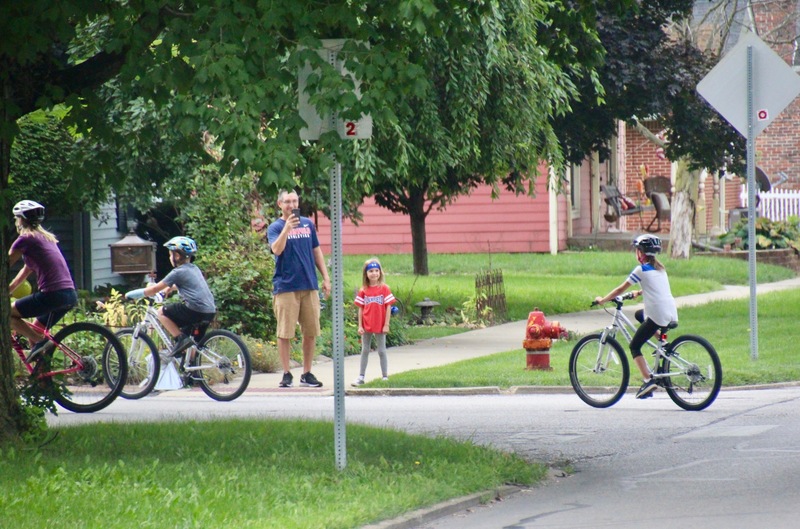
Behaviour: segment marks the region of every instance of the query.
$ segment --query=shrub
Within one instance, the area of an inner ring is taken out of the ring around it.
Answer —
[[[256,176],[250,172],[243,175],[220,174],[216,166],[210,165],[199,169],[194,181],[195,190],[183,206],[182,214],[186,217],[186,232],[196,239],[200,248],[197,264],[202,269],[215,298],[218,311],[217,324],[239,334],[244,334],[263,339],[274,335],[276,327],[271,307],[272,277],[274,269],[274,260],[261,236],[256,234],[250,226],[254,208],[258,195],[255,189]]]
[[[271,373],[280,371],[281,365],[276,345],[273,341],[269,341],[253,338],[246,335],[241,335],[247,346],[250,353],[253,370],[258,372]]]
[[[765,217],[760,217],[755,220],[756,249],[778,249],[793,248],[797,251],[800,250],[800,218],[791,215],[786,221],[773,221]],[[742,250],[749,248],[749,232],[747,219],[742,219],[734,228],[727,233],[718,237],[719,246],[729,245],[734,249]]]
[[[203,270],[216,301],[218,312],[217,322],[221,326],[239,334],[244,334],[264,340],[275,335],[276,324],[272,308],[272,278],[274,267],[274,262],[264,243],[252,235],[249,240],[232,241],[228,249],[204,253],[198,260],[198,265]]]

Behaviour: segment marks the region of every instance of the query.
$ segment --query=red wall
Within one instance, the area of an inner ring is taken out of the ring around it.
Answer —
[[[443,211],[431,211],[426,220],[427,244],[429,253],[546,252],[550,252],[549,235],[549,197],[546,187],[546,176],[539,176],[536,185],[536,199],[503,191],[498,199],[492,200],[489,186],[478,187],[471,195],[461,197]],[[409,217],[391,212],[374,204],[373,199],[367,199],[359,210],[365,218],[356,226],[347,219],[342,225],[342,250],[344,254],[392,254],[413,252]],[[566,198],[562,194],[558,198],[559,219],[558,224],[559,251],[566,249]],[[330,252],[331,238],[330,220],[320,214],[317,227],[323,251],[327,256]]]

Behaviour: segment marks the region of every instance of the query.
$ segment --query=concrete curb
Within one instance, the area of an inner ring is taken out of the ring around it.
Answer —
[[[518,492],[523,489],[516,486],[503,486],[493,490],[485,491],[447,501],[434,506],[413,511],[399,517],[364,526],[360,529],[412,529],[446,516],[460,512],[473,507],[506,498]]]

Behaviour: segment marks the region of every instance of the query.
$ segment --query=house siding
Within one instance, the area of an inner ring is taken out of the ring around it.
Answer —
[[[535,187],[537,197],[519,196],[503,190],[497,199],[492,200],[490,186],[480,186],[469,195],[460,197],[443,211],[431,211],[426,220],[427,247],[429,253],[550,252],[550,216],[549,195],[546,185],[546,172],[538,178]],[[412,252],[412,241],[409,217],[378,206],[371,197],[358,209],[364,218],[357,226],[347,219],[342,224],[342,253],[347,254],[395,254]],[[566,249],[567,223],[567,200],[563,194],[558,196],[558,250]],[[320,242],[324,253],[329,254],[331,246],[331,227],[329,219],[321,215],[317,219]]]
[[[112,202],[102,206],[100,214],[91,218],[90,225],[91,239],[90,257],[91,265],[91,276],[90,280],[92,289],[109,284],[119,284],[125,282],[123,277],[111,271],[110,245],[120,240],[124,236],[117,229],[117,206]]]

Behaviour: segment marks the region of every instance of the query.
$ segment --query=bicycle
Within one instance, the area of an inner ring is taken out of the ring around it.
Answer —
[[[113,402],[120,393],[123,385],[118,382],[127,378],[127,368],[128,364],[123,346],[111,330],[91,322],[77,322],[62,327],[54,336],[48,328],[43,333],[48,342],[42,352],[32,363],[27,361],[25,349],[17,335],[12,332],[11,341],[13,347],[32,379],[42,384],[44,389],[52,391],[53,399],[65,409],[78,413],[87,413],[101,410]]]
[[[623,302],[634,298],[636,293],[630,292],[612,299],[615,308],[611,323],[602,332],[588,335],[579,340],[571,352],[569,363],[570,381],[576,393],[585,403],[598,408],[606,408],[618,402],[626,391],[630,376],[629,362],[626,354],[616,337],[620,332],[629,344],[636,327],[622,311]],[[712,345],[704,338],[694,335],[683,335],[671,342],[667,342],[667,331],[678,327],[674,322],[656,332],[657,344],[650,340],[646,343],[653,348],[651,372],[659,387],[664,388],[673,402],[685,410],[696,411],[705,409],[715,400],[720,390],[722,381],[722,367],[717,353]]]
[[[158,319],[155,301],[151,298],[144,316],[135,326],[122,329],[116,333],[128,353],[128,377],[120,395],[127,399],[139,399],[150,393],[156,386],[161,372],[171,364],[179,373],[183,387],[198,384],[205,394],[216,401],[231,401],[237,398],[247,389],[252,373],[252,365],[248,349],[239,336],[227,330],[216,329],[205,332],[206,324],[195,325],[191,332],[193,345],[174,356],[170,356],[174,340]],[[126,293],[128,299],[140,297],[140,289]]]

